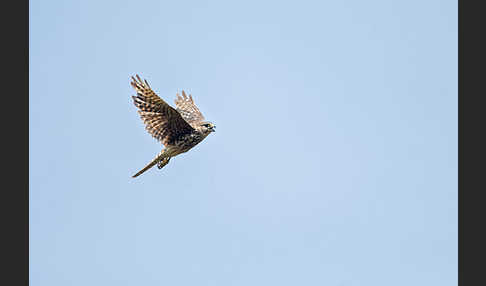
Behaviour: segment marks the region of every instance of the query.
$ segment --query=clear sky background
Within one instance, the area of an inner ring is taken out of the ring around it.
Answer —
[[[457,285],[457,1],[429,0],[307,1],[30,1],[30,281],[32,286],[99,285],[336,285],[403,286]],[[130,96],[135,94],[128,81],[136,72],[148,80],[154,90],[171,105],[181,88],[191,93],[206,118],[216,124],[217,130],[191,151],[172,159],[164,169],[153,168],[136,179],[130,177],[161,151],[161,145],[146,132]]]

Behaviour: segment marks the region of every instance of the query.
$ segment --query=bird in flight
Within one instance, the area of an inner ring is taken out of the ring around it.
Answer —
[[[204,117],[195,104],[191,95],[187,96],[183,90],[181,97],[178,93],[175,100],[176,108],[172,107],[159,97],[151,88],[146,80],[142,81],[137,74],[135,79],[132,75],[131,85],[136,90],[137,96],[132,96],[134,105],[138,108],[138,112],[145,125],[146,129],[150,134],[164,145],[163,149],[154,159],[138,172],[131,177],[135,178],[155,165],[160,169],[169,163],[169,160],[173,157],[186,152],[195,146],[208,136],[211,132],[215,132],[215,126],[213,123],[206,121]]]

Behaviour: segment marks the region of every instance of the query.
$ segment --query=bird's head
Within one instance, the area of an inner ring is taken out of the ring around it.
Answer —
[[[209,122],[201,122],[199,126],[201,131],[202,132],[207,135],[208,134],[215,131],[216,126],[213,123]]]

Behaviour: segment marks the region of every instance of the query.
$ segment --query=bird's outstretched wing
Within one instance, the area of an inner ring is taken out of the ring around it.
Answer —
[[[177,111],[178,111],[181,115],[190,125],[194,127],[198,123],[204,121],[204,117],[195,104],[193,99],[191,95],[187,96],[183,90],[182,93],[182,97],[178,94],[176,95],[177,97],[175,101]]]
[[[146,126],[146,130],[155,138],[164,144],[165,146],[173,144],[179,138],[186,134],[190,133],[194,130],[188,122],[186,122],[179,112],[170,106],[153,91],[146,80],[142,81],[137,74],[135,79],[132,75],[131,85],[136,90],[137,94],[136,96],[132,96],[135,106],[139,109],[138,113]]]

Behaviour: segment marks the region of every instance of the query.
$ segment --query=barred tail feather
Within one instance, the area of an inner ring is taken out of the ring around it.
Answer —
[[[142,169],[134,175],[133,174],[132,178],[135,178],[143,173],[155,165],[160,161],[166,157],[167,157],[165,153],[165,149],[164,149],[149,163]]]

